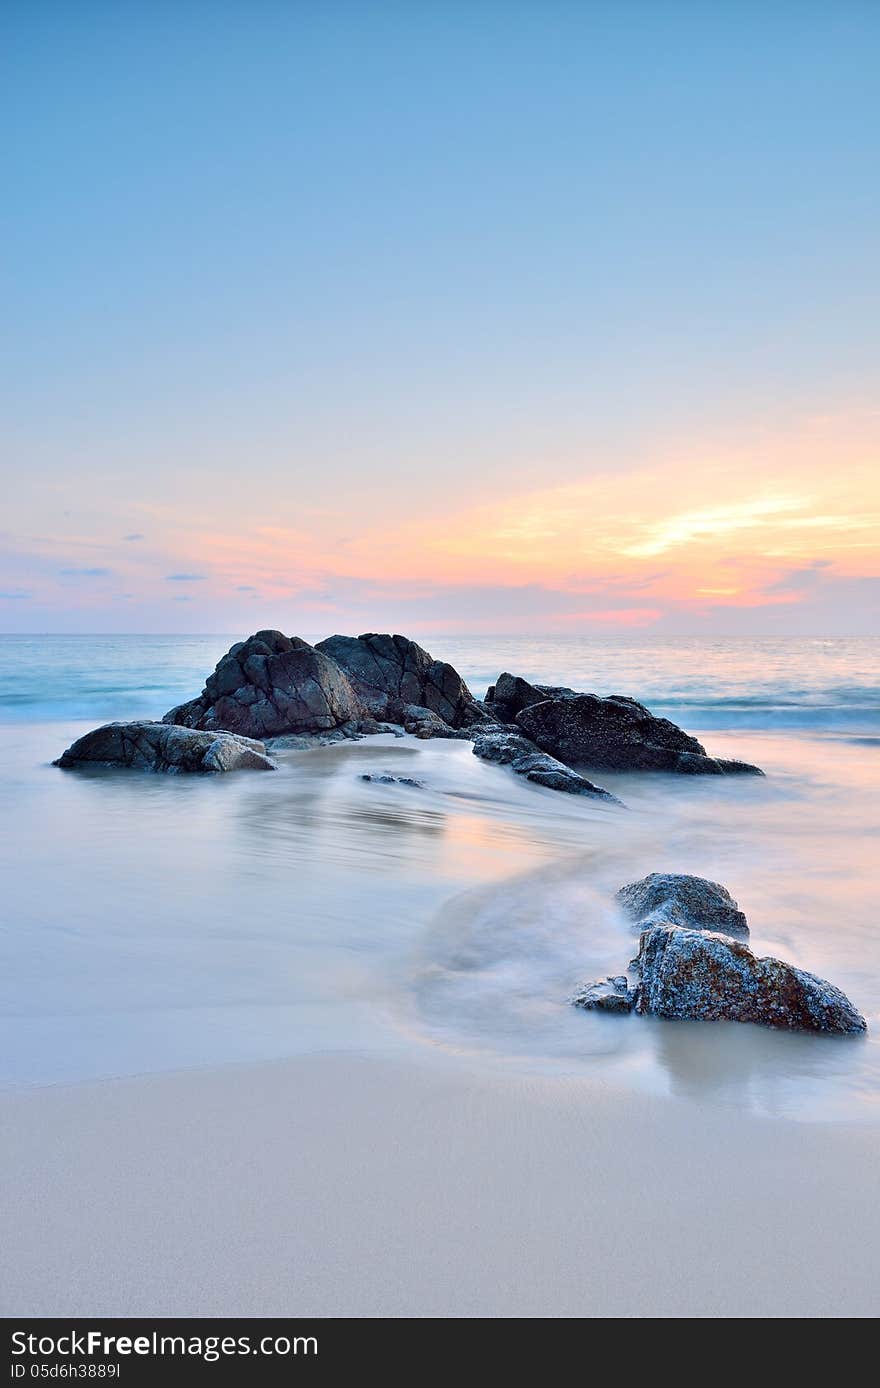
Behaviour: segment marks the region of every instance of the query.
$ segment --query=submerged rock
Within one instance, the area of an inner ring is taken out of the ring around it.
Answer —
[[[616,893],[616,899],[630,919],[643,927],[653,923],[666,923],[748,939],[749,931],[746,917],[728,891],[720,884],[691,875],[670,873],[653,873],[644,878],[623,887]]]
[[[166,773],[219,773],[245,769],[272,770],[274,766],[261,742],[230,733],[199,731],[162,722],[139,721],[107,724],[86,734],[71,745],[54,764],[65,769],[88,763],[131,767]]]
[[[277,631],[262,631],[233,646],[210,675],[201,696],[168,712],[163,721],[205,730],[225,730],[259,738],[291,733],[329,731],[361,718],[365,711],[345,674],[333,659],[299,638],[290,638]]]
[[[635,991],[635,1011],[667,1018],[751,1022],[774,1028],[840,1034],[857,1034],[866,1031],[866,1022],[846,996],[833,984],[773,957],[757,958],[744,942],[721,935],[658,922],[642,932],[638,958],[640,980]]]
[[[604,698],[591,694],[566,694],[522,707],[515,720],[524,733],[542,749],[567,763],[615,771],[671,771],[688,774],[762,774],[759,769],[746,763],[711,758],[700,743],[669,720],[657,717],[636,700],[617,695]]]
[[[570,1000],[573,1005],[583,1008],[615,1013],[629,1013],[633,1011],[635,1000],[635,993],[629,989],[628,980],[624,975],[607,977],[607,979],[583,986]]]
[[[335,635],[319,643],[315,649],[334,660],[347,676],[366,710],[375,717],[403,723],[405,706],[415,706],[439,717],[442,722],[455,729],[487,721],[487,715],[477,703],[459,673],[448,663],[437,660],[413,641],[400,635],[366,633],[357,638]]]
[[[424,788],[424,783],[414,778],[397,776],[385,773],[362,773],[359,778],[364,782],[387,785],[399,785],[410,788]]]
[[[473,734],[473,753],[482,759],[510,767],[513,772],[536,784],[572,794],[589,795],[619,805],[620,801],[608,791],[583,777],[559,761],[543,752],[521,734],[498,728],[492,728]]]

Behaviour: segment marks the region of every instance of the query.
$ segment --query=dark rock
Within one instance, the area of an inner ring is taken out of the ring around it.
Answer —
[[[616,695],[604,698],[591,694],[570,695],[567,691],[564,696],[533,703],[523,708],[516,716],[517,726],[540,748],[570,765],[594,767],[614,771],[672,771],[690,774],[762,774],[759,769],[740,762],[722,762],[709,757],[700,743],[667,719],[655,717],[648,709],[633,699]]]
[[[358,721],[357,730],[359,734],[372,736],[390,733],[398,737],[401,735],[399,727],[385,722],[381,722],[370,716],[369,716]]]
[[[548,699],[576,697],[575,691],[561,687],[532,684],[520,677],[504,672],[498,678],[496,682],[487,692],[485,708],[502,723],[512,723],[523,709]]]
[[[536,784],[569,793],[594,796],[618,805],[620,801],[609,792],[591,782],[540,750],[520,734],[503,729],[494,728],[477,732],[473,738],[473,753],[482,759],[510,767],[513,772]]]
[[[409,704],[393,706],[395,714],[399,717],[405,732],[424,740],[435,738],[458,739],[468,740],[471,734],[465,729],[453,727],[436,713],[423,706]]]
[[[226,730],[260,738],[292,733],[332,730],[360,719],[365,712],[346,675],[331,657],[298,638],[289,638],[277,631],[262,631],[235,646],[221,659],[199,698],[170,711],[163,721],[206,730]]]
[[[633,1011],[636,995],[629,989],[627,979],[623,976],[616,976],[584,986],[570,1000],[573,1005],[587,1009],[592,1009],[615,1013],[629,1013]]]
[[[140,722],[107,724],[86,734],[71,745],[54,764],[66,768],[91,763],[131,767],[167,773],[218,773],[243,769],[273,770],[274,766],[261,742],[224,732],[199,731],[162,722]]]
[[[293,750],[311,750],[348,741],[361,741],[366,736],[390,734],[397,738],[403,738],[404,734],[401,728],[392,724],[380,723],[371,718],[351,720],[329,731],[323,732],[292,733],[266,738],[266,747],[271,753]]]
[[[627,915],[643,928],[652,923],[669,923],[696,930],[705,930],[748,939],[749,931],[746,917],[726,889],[717,883],[691,875],[670,873],[653,873],[645,878],[622,887],[615,896]]]
[[[306,751],[346,742],[363,740],[361,733],[350,731],[350,724],[325,732],[288,733],[265,738],[266,749],[271,753],[299,750]]]
[[[204,710],[204,705],[201,697],[186,702],[175,708],[163,716],[162,722],[182,726],[194,728],[198,725],[198,721]]]
[[[404,708],[410,704],[426,709],[455,729],[487,721],[487,717],[456,670],[449,664],[433,659],[428,652],[409,639],[399,635],[367,633],[356,638],[335,635],[319,643],[316,649],[331,657],[346,674],[367,711],[375,717],[402,723]]]
[[[424,789],[422,782],[413,778],[396,776],[385,773],[362,773],[360,779],[365,782],[389,785],[397,784],[406,787]]]
[[[668,924],[653,924],[641,934],[639,953],[640,981],[636,990],[635,1011],[663,1017],[750,1022],[780,1029],[856,1035],[866,1030],[866,1022],[840,990],[828,982],[773,957],[757,958],[745,943],[714,933],[705,933]]]

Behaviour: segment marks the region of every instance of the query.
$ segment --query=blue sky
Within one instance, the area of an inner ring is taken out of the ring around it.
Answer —
[[[292,630],[400,623],[445,627],[606,630],[613,621],[679,631],[875,629],[876,583],[878,308],[878,8],[867,4],[595,4],[7,3],[3,8],[5,404],[0,630],[226,630],[271,624]],[[645,529],[663,520],[686,537],[654,585],[637,555]],[[771,525],[730,524],[730,516],[781,516],[785,542]],[[722,514],[721,532],[699,531],[679,517]],[[737,560],[749,578],[734,585],[715,570]]]

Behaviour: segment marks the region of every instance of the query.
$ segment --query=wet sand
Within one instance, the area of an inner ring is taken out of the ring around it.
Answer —
[[[613,1088],[581,1078],[482,1074],[456,1062],[321,1055],[279,1062],[7,1092],[2,1098],[4,1216],[0,1308],[6,1316],[236,1315],[574,1317],[867,1317],[877,1313],[876,1252],[880,1227],[876,1180],[880,1128],[870,1123],[802,1123]]]

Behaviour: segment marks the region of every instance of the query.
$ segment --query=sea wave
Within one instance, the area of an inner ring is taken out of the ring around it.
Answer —
[[[670,701],[645,699],[654,712],[686,727],[715,730],[760,729],[771,731],[786,731],[870,732],[880,728],[880,699],[862,703],[838,703],[814,701],[799,703],[795,701],[726,700]]]
[[[560,684],[604,694],[619,693],[636,697],[651,709],[693,731],[756,730],[873,735],[880,728],[880,644],[876,640],[684,641],[633,643],[488,637],[431,638],[431,651],[457,666],[478,698],[506,667],[535,682]],[[162,716],[168,709],[200,692],[206,676],[234,638],[215,635],[176,637],[0,637],[0,722],[70,721]]]

